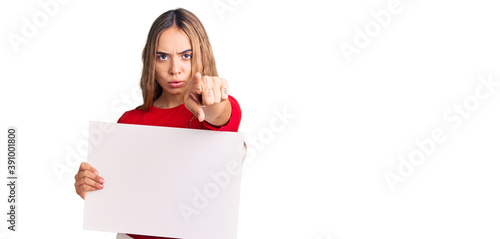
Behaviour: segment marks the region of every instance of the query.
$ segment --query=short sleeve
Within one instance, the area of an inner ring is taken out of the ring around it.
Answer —
[[[231,115],[229,120],[225,125],[221,126],[214,126],[209,123],[205,121],[202,122],[203,126],[208,129],[218,131],[226,131],[237,132],[240,124],[242,115],[240,106],[239,105],[235,98],[229,95],[228,100],[230,101],[231,107]]]

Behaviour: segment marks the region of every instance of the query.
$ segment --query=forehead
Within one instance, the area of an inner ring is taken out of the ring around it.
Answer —
[[[167,52],[179,52],[183,51],[187,49],[191,49],[191,46],[190,41],[186,34],[180,29],[177,27],[170,27],[162,32],[159,39],[158,46],[158,51]]]

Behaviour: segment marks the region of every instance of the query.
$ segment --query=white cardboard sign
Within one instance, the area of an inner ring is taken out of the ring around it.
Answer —
[[[241,168],[244,155],[244,134],[241,133],[135,125],[97,122],[90,122],[88,163],[98,170],[100,175],[105,179],[104,189],[87,193],[84,214],[84,229],[91,230],[191,239],[236,239],[237,232]]]

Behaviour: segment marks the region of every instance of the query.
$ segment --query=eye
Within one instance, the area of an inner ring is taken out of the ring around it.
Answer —
[[[184,54],[182,55],[183,59],[191,59],[192,55],[191,57],[191,54]]]
[[[158,58],[161,62],[162,61],[169,59],[167,55],[165,54],[161,55],[159,55]]]

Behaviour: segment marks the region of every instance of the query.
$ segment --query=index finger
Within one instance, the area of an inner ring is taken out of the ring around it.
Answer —
[[[201,83],[202,77],[201,73],[197,72],[196,72],[191,81],[192,89],[194,93],[201,95],[202,91],[202,85]],[[189,91],[188,93],[190,93]]]
[[[87,170],[92,172],[96,174],[98,174],[98,171],[93,167],[89,164],[85,162],[84,162],[80,165],[79,172]]]

